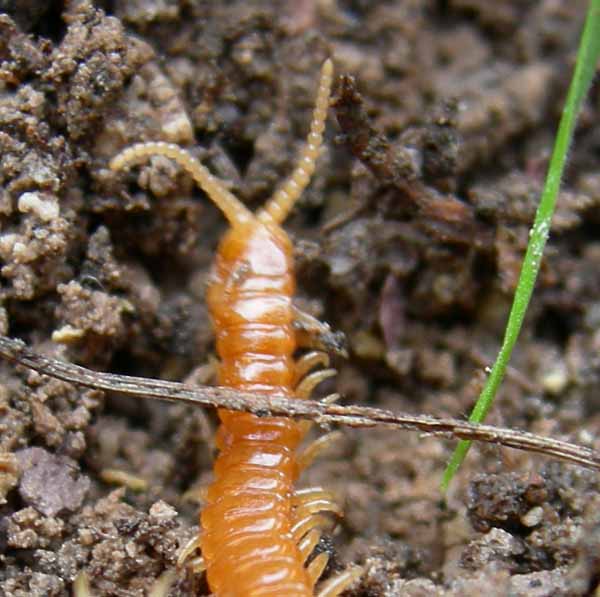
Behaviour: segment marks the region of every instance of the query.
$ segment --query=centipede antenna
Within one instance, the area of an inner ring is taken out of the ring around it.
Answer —
[[[268,202],[257,214],[257,218],[264,222],[271,221],[281,224],[286,218],[296,202],[308,184],[315,168],[315,163],[320,151],[329,103],[333,78],[333,62],[328,58],[322,66],[318,90],[309,134],[307,138],[307,143],[302,152],[294,171],[284,184],[279,188]]]
[[[116,171],[127,168],[152,156],[164,156],[173,160],[187,172],[223,213],[232,226],[240,225],[255,218],[251,211],[230,192],[226,189],[223,183],[209,172],[210,171],[188,152],[177,145],[163,142],[147,142],[135,144],[125,149],[114,157],[109,164],[111,170]]]

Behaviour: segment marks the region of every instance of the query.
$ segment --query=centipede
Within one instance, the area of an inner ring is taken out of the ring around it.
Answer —
[[[163,142],[143,142],[124,149],[109,164],[116,173],[155,156],[165,156],[180,165],[224,215],[230,226],[219,243],[206,292],[206,300],[215,335],[218,363],[217,384],[266,396],[310,398],[316,386],[334,374],[328,353],[306,341],[306,329],[329,329],[294,306],[295,280],[292,243],[282,225],[311,180],[322,145],[333,79],[333,64],[329,58],[322,65],[308,139],[289,178],[281,185],[261,209],[254,213],[202,164],[181,147]],[[316,549],[324,533],[342,512],[331,492],[319,487],[295,489],[299,475],[332,439],[328,434],[301,450],[301,445],[310,428],[310,423],[283,417],[266,417],[220,409],[216,445],[219,452],[214,465],[214,479],[205,492],[199,534],[181,551],[180,564],[189,561],[194,573],[205,573],[210,590],[218,597],[309,597],[336,597],[359,577],[361,570],[355,566],[320,582],[330,556]],[[336,393],[323,399],[334,401]]]

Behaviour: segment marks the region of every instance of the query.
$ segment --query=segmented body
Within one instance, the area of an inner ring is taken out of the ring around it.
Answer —
[[[281,224],[310,180],[321,145],[332,80],[332,64],[328,59],[323,66],[308,142],[293,173],[261,211],[254,215],[195,159],[179,147],[164,143],[144,143],[128,148],[112,160],[111,169],[117,170],[153,155],[165,155],[184,167],[227,217],[232,226],[220,243],[207,293],[207,301],[214,326],[219,358],[218,383],[223,386],[269,395],[307,397],[315,385],[331,374],[330,369],[303,376],[316,364],[328,362],[318,353],[311,353],[296,363],[293,356],[298,346],[294,325],[297,314],[292,304],[295,284],[291,243]],[[296,451],[310,425],[285,418],[258,417],[250,414],[221,410],[217,446],[220,451],[214,467],[214,481],[207,490],[206,503],[200,518],[202,533],[192,547],[200,546],[210,588],[219,597],[305,597],[313,595],[315,585],[327,562],[327,555],[321,552],[307,567],[306,562],[319,540],[321,527],[327,522],[320,512],[339,512],[329,493],[319,488],[297,491],[293,487],[301,470],[321,447],[315,444],[299,457]],[[337,596],[357,575],[356,569],[334,577],[318,594],[323,597]]]
[[[308,596],[313,594],[313,589],[292,534],[292,498],[298,473],[296,450],[303,436],[300,425],[288,418],[260,418],[247,413],[220,411],[221,426],[216,441],[220,452],[214,468],[215,479],[208,490],[207,503],[201,514],[201,547],[211,588],[218,595],[241,595],[238,587],[244,587],[245,595],[273,595]],[[220,364],[218,378],[219,385],[267,394],[291,396],[295,379],[293,353],[296,347],[293,323],[292,297],[294,289],[290,241],[279,227],[265,225],[259,222],[241,231],[233,230],[222,240],[207,296],[208,305],[214,322]]]

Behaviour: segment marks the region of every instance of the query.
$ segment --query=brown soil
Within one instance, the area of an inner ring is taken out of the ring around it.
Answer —
[[[125,175],[109,172],[107,161],[128,143],[160,139],[187,145],[251,207],[259,206],[291,169],[308,125],[319,66],[331,54],[340,75],[325,150],[312,183],[287,226],[296,242],[301,305],[348,335],[352,355],[338,362],[337,388],[348,402],[458,418],[469,412],[481,387],[484,370],[497,351],[573,64],[587,1],[384,0],[181,2],[150,0],[99,2],[17,2],[19,8],[0,16],[0,333],[23,338],[38,351],[97,369],[169,379],[201,378],[214,349],[202,293],[223,219],[173,164],[159,158]],[[176,561],[178,548],[197,532],[197,507],[184,493],[208,480],[213,454],[214,415],[184,406],[147,403],[73,387],[0,362],[0,595],[39,597],[69,595],[76,572],[87,569],[95,595],[140,596]],[[476,446],[445,498],[438,484],[453,445],[438,439],[381,431],[351,431],[302,480],[332,488],[345,506],[345,516],[333,541],[334,567],[356,562],[366,570],[354,596],[569,596],[594,594],[600,575],[600,484],[596,474],[510,450]],[[535,296],[509,373],[488,421],[599,447],[600,244],[594,230],[600,219],[600,105],[595,87],[583,112]],[[170,595],[207,594],[203,581],[182,575]]]

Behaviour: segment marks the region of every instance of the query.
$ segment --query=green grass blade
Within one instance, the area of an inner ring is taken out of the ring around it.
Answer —
[[[527,308],[532,294],[548,235],[569,147],[572,140],[578,113],[592,81],[600,53],[600,0],[591,0],[582,35],[573,77],[563,110],[547,175],[533,226],[530,233],[530,238],[508,320],[502,345],[496,360],[480,396],[469,419],[470,422],[479,423],[484,420],[493,402],[497,390],[504,376],[505,370],[518,337]],[[463,440],[459,442],[444,473],[441,487],[444,493],[467,453],[471,442]]]

